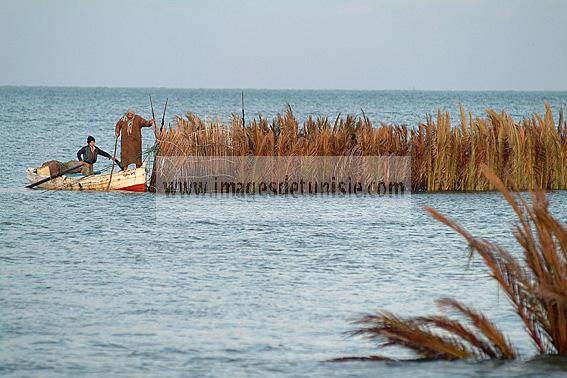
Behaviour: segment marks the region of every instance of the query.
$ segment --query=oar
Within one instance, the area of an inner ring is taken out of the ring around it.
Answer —
[[[31,184],[27,185],[26,188],[32,188],[59,177],[65,174],[75,170],[82,167],[83,165],[84,164],[80,164],[76,166],[75,166],[57,174],[58,175],[51,176]]]
[[[106,191],[109,191],[113,175],[114,168],[115,164],[116,154],[117,147],[118,135],[116,135],[115,140],[114,150],[113,157],[112,166],[109,181],[107,186]]]

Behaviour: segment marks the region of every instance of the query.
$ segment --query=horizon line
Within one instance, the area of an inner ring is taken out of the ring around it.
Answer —
[[[411,91],[418,92],[556,92],[558,93],[567,92],[567,89],[420,89],[414,88],[410,89],[396,88],[388,88],[376,89],[366,88],[362,89],[330,88],[288,88],[234,87],[179,87],[157,86],[111,86],[101,85],[97,86],[93,85],[49,85],[17,84],[0,84],[0,88],[69,88],[92,89],[132,89],[185,90],[224,90],[247,91],[330,91],[359,92],[372,92],[387,91],[396,92],[394,91],[405,92]]]

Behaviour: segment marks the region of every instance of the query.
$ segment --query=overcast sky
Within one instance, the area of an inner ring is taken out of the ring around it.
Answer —
[[[256,0],[227,1],[219,0],[186,1],[180,0],[0,0],[0,85],[110,86],[204,88],[280,88],[333,89],[567,90],[567,1],[557,0],[524,1],[520,0],[285,0],[278,1]]]

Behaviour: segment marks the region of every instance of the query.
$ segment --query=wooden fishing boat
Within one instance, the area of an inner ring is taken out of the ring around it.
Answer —
[[[106,191],[110,181],[110,190],[132,191],[135,192],[145,192],[147,175],[145,162],[142,167],[138,168],[128,169],[124,171],[115,171],[112,176],[112,180],[110,180],[110,173],[102,174],[95,174],[87,176],[80,174],[65,174],[59,177],[54,178],[39,185],[37,187],[42,189],[59,190],[73,190]],[[47,179],[51,176],[49,166],[38,168],[28,168],[26,171],[27,178],[30,183],[35,183],[41,180]]]

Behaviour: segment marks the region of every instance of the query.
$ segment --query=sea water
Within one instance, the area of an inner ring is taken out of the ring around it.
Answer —
[[[351,196],[171,196],[148,194],[45,191],[25,189],[25,169],[51,159],[72,160],[88,135],[94,135],[100,148],[112,153],[115,123],[130,105],[146,118],[150,117],[148,94],[153,96],[157,119],[167,96],[169,101],[166,123],[187,111],[224,119],[241,112],[239,90],[130,89],[0,87],[0,376],[156,376],[386,376],[417,377],[489,376],[498,377],[566,375],[565,359],[533,358],[535,350],[502,291],[495,285],[478,257],[469,260],[466,244],[454,232],[429,217],[421,206],[428,205],[455,219],[476,234],[486,236],[519,253],[510,231],[515,217],[498,193],[415,194],[401,197]],[[365,362],[331,363],[331,358],[380,354],[393,357],[412,357],[405,350],[380,350],[372,342],[346,336],[354,327],[349,320],[383,309],[405,315],[438,313],[434,300],[448,295],[485,312],[510,337],[523,357],[515,362],[429,362]],[[413,126],[438,110],[449,110],[457,121],[459,103],[478,116],[487,108],[505,110],[517,119],[544,111],[544,100],[549,100],[555,117],[567,101],[567,92],[425,92],[403,91],[293,91],[245,90],[246,117],[272,116],[285,111],[288,103],[301,121],[309,114],[336,117],[337,113],[365,114],[373,120]],[[549,193],[553,213],[567,224],[567,192]],[[153,145],[152,131],[145,129],[144,148]],[[104,170],[110,163],[101,157],[97,167]]]

